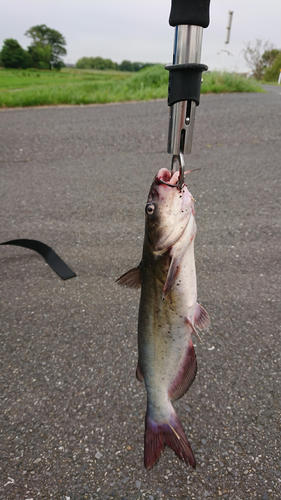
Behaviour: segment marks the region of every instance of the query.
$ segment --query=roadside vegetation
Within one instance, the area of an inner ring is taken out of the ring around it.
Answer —
[[[118,102],[136,100],[148,100],[162,98],[167,98],[168,86],[168,73],[161,64],[145,68],[135,73],[122,71],[88,70],[81,70],[69,68],[64,68],[60,71],[54,71],[30,69],[23,70],[7,69],[0,69],[0,107],[18,107],[67,104],[69,105]],[[213,72],[204,74],[200,93],[251,92],[262,91],[261,87],[253,80],[237,74]]]
[[[109,59],[105,59],[101,57],[83,57],[77,61],[76,68],[66,68],[62,58],[67,53],[65,36],[43,24],[32,27],[24,33],[32,41],[25,51],[15,39],[5,39],[0,54],[0,107],[18,107],[52,105],[78,105],[167,98],[169,73],[165,70],[163,65],[130,61],[125,60],[118,64]],[[214,72],[203,73],[203,81],[200,93],[257,92],[263,91],[257,80],[277,81],[281,64],[281,51],[274,48],[267,42],[256,40],[255,44],[248,43],[244,51],[245,60],[252,71],[253,78],[247,78],[241,74]]]
[[[268,41],[264,41],[260,39],[256,39],[255,42],[248,42],[245,46],[243,53],[247,65],[251,70],[253,77],[260,81],[268,83],[277,83],[281,69],[281,50],[274,48],[272,44]]]

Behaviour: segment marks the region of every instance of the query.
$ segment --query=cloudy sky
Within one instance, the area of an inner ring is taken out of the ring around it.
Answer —
[[[126,58],[132,61],[169,63],[172,57],[174,30],[168,23],[171,1],[167,0],[0,0],[0,49],[5,38],[15,38],[24,49],[30,44],[30,40],[24,36],[26,30],[37,24],[45,24],[63,34],[67,42],[67,50],[66,63],[74,63],[83,56],[101,56],[119,63]],[[217,69],[248,71],[243,55],[245,43],[259,39],[270,42],[276,48],[281,48],[281,0],[211,0],[210,14],[211,18],[210,26],[204,30],[202,56],[201,60],[212,70]],[[225,45],[229,9],[234,12],[229,45]]]

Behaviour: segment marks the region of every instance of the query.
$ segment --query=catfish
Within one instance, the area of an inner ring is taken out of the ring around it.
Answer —
[[[179,184],[179,173],[161,168],[154,179],[150,189],[145,209],[145,232],[142,258],[140,264],[117,279],[118,284],[134,288],[141,288],[138,322],[138,363],[136,374],[138,381],[144,381],[147,393],[147,408],[145,420],[144,453],[144,464],[147,471],[154,466],[167,444],[180,459],[195,468],[197,463],[181,423],[174,409],[172,402],[181,398],[188,390],[194,381],[197,371],[196,355],[192,340],[192,334],[209,326],[210,322],[209,316],[205,309],[197,303],[197,287],[194,251],[194,243],[196,231],[194,200],[185,183]]]

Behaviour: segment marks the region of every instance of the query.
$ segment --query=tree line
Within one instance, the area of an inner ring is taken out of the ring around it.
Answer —
[[[57,31],[48,27],[44,24],[34,26],[25,32],[25,36],[31,38],[31,43],[25,51],[16,40],[11,38],[5,39],[0,54],[0,59],[3,66],[7,68],[22,68],[24,69],[33,67],[39,69],[60,69],[64,64],[64,63],[60,56],[66,55],[66,41],[63,35]]]
[[[0,66],[7,68],[18,68],[25,69],[29,68],[46,69],[59,69],[65,65],[61,57],[67,54],[65,37],[61,33],[42,24],[34,26],[25,32],[25,35],[31,39],[31,43],[25,51],[20,45],[17,40],[11,38],[5,39],[0,54]],[[81,57],[76,64],[76,68],[81,69],[114,70],[134,72],[149,66],[153,66],[153,63],[132,62],[128,60],[124,60],[119,64],[114,62],[110,59],[106,59],[101,57]]]
[[[25,51],[16,40],[11,38],[4,40],[3,46],[0,55],[0,65],[9,68],[16,68],[59,69],[65,65],[61,57],[67,54],[65,37],[59,32],[46,26],[45,24],[41,24],[32,27],[24,34],[31,39],[31,43]],[[281,50],[275,48],[267,42],[257,39],[254,44],[248,42],[243,52],[247,65],[251,68],[253,76],[259,80],[273,81],[278,79],[279,74],[281,67]],[[149,66],[153,66],[153,63],[132,62],[128,60],[124,60],[119,64],[114,62],[110,59],[105,59],[101,57],[81,57],[76,64],[76,68],[81,69],[112,70],[135,72]]]
[[[76,64],[76,68],[81,69],[86,69],[109,70],[116,70],[121,71],[136,72],[146,67],[155,65],[152,63],[132,62],[128,60],[124,60],[119,64],[114,62],[110,59],[105,59],[101,57],[83,57],[78,60]]]

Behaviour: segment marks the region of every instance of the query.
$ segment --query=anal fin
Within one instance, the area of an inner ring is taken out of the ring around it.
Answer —
[[[168,394],[171,400],[176,400],[182,397],[188,390],[192,384],[196,376],[197,370],[197,364],[195,350],[191,339],[190,338],[189,343],[180,367],[171,384],[168,391]]]

